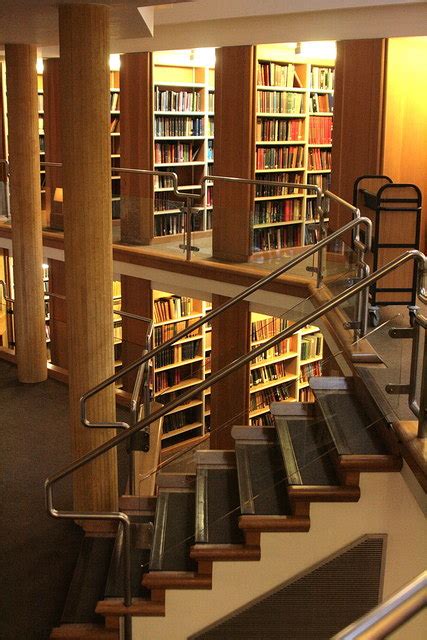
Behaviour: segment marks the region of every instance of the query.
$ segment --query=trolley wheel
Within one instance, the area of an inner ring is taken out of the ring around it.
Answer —
[[[380,323],[380,312],[378,307],[372,307],[370,308],[369,309],[369,321],[370,325],[374,327],[378,327]]]
[[[408,306],[409,312],[409,318],[410,326],[413,327],[414,327],[415,323],[415,319],[418,313],[419,309],[419,307],[415,306],[410,306],[409,308]]]

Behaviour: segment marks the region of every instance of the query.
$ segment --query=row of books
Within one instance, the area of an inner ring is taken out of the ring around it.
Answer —
[[[306,336],[301,339],[301,347],[300,354],[301,360],[307,360],[315,357],[319,357],[322,355],[323,347],[323,336],[321,333],[317,333],[317,334]]]
[[[209,161],[213,161],[214,159],[214,150],[213,141],[211,140],[208,141],[207,156],[207,160]]]
[[[163,433],[169,433],[176,430],[184,427],[188,425],[196,422],[200,422],[200,407],[191,407],[190,409],[174,413],[170,415],[166,415],[163,422]]]
[[[158,368],[169,365],[181,363],[187,360],[190,360],[196,357],[199,349],[199,345],[197,341],[174,345],[165,349],[155,356],[155,366]]]
[[[274,147],[257,147],[256,152],[256,169],[300,168],[302,168],[304,159],[304,145],[298,146]]]
[[[213,91],[209,91],[208,96],[208,110],[209,112],[213,112],[215,107],[214,102],[215,95]]]
[[[213,136],[214,134],[214,119],[211,115],[208,120],[208,134],[209,136]]]
[[[155,121],[155,136],[204,136],[204,117],[196,117],[180,116],[176,117],[164,116],[156,116]]]
[[[311,148],[308,151],[308,161],[307,165],[309,170],[331,170],[331,151],[327,149]]]
[[[334,80],[335,72],[333,68],[329,67],[325,67],[311,66],[311,82],[310,86],[314,89],[325,90],[334,90]]]
[[[200,91],[193,90],[189,91],[183,90],[181,91],[165,90],[156,87],[154,93],[154,103],[156,111],[186,112],[191,111],[202,111],[202,95]]]
[[[277,222],[285,222],[302,220],[302,200],[298,199],[292,200],[255,202],[254,220],[254,224],[261,224]]]
[[[156,216],[154,220],[154,235],[160,237],[164,236],[180,234],[183,230],[185,223],[185,214],[167,214],[160,216]]]
[[[309,125],[309,143],[314,144],[331,144],[332,140],[332,134],[333,120],[331,116],[326,116],[324,117],[314,117],[310,118]]]
[[[291,389],[289,383],[284,383],[250,394],[250,411],[255,411],[260,408],[269,407],[273,402],[277,402],[285,400],[290,397]]]
[[[159,176],[158,175],[154,176],[154,188],[172,188],[173,186],[173,182],[172,177],[167,175],[163,176]]]
[[[316,199],[309,199],[306,203],[306,221],[319,221],[319,212],[316,207]],[[325,213],[329,213],[330,201],[327,197],[323,206],[325,210]]]
[[[181,383],[196,378],[195,373],[193,377],[189,371],[190,367],[186,366],[187,367],[179,367],[156,373],[155,378],[155,395],[160,395],[170,393],[169,389]],[[198,378],[201,376],[198,373]],[[172,398],[167,399],[171,400]]]
[[[155,148],[154,155],[155,163],[169,163],[190,162],[195,161],[199,154],[200,146],[193,142],[185,143],[165,143],[155,143]]]
[[[112,111],[116,111],[120,109],[120,94],[117,92],[111,92],[110,103],[110,110]]]
[[[300,114],[303,110],[303,94],[294,92],[272,91],[257,90],[256,107],[258,112],[265,113],[279,113]]]
[[[265,229],[254,229],[253,247],[255,251],[265,251],[282,249],[301,245],[301,229],[300,224],[296,226],[289,226],[285,228],[281,227]]]
[[[277,362],[279,363],[269,364],[250,371],[250,387],[256,386],[260,384],[264,384],[269,382],[283,378],[287,375],[285,364],[284,362]]]
[[[301,86],[295,67],[292,63],[280,63],[269,61],[259,61],[257,68],[257,85],[262,86],[281,86],[286,87]]]
[[[261,197],[287,195],[297,193],[302,193],[302,191],[296,187],[278,187],[273,184],[276,182],[284,182],[300,184],[303,183],[303,173],[293,172],[289,173],[285,172],[286,173],[268,174],[257,174],[257,180],[269,180],[273,185],[256,185],[256,197]]]
[[[270,338],[276,335],[288,327],[287,320],[279,317],[271,317],[259,320],[251,323],[251,341],[256,342]],[[288,346],[283,343],[279,343],[283,348]],[[279,348],[278,344],[275,348]]]
[[[212,206],[213,204],[213,190],[212,186],[208,186],[207,188],[206,195],[206,205],[208,206]]]
[[[299,380],[300,384],[304,384],[308,382],[311,377],[317,376],[321,376],[321,365],[320,361],[315,363],[308,364],[301,367],[300,372],[300,376]]]
[[[169,296],[171,297],[158,298],[154,303],[154,321],[159,322],[177,319],[184,317],[189,316],[194,314],[194,301],[192,298],[185,296]]]
[[[308,184],[318,185],[323,191],[329,190],[331,185],[331,174],[311,174],[307,176],[308,180]]]
[[[304,389],[300,389],[299,394],[299,401],[302,402],[313,402],[315,401],[315,397],[312,391],[309,387],[305,387]]]
[[[44,132],[44,118],[43,116],[39,116],[38,119],[38,126],[39,134],[43,134]]]
[[[258,116],[256,126],[256,139],[263,141],[295,141],[304,139],[304,119],[281,119],[259,118]]]
[[[183,206],[183,202],[175,199],[171,199],[170,195],[166,192],[167,193],[156,193],[154,200],[154,211],[165,211],[175,209],[181,209]]]
[[[334,97],[332,93],[324,94],[320,94],[314,93],[310,95],[309,104],[309,108],[311,113],[327,113],[333,111],[334,101]]]
[[[178,322],[160,326],[154,328],[154,334],[155,342],[156,346],[160,345],[176,335],[191,325],[191,321],[187,320],[187,321]],[[201,337],[200,328],[188,333],[187,338],[199,336]]]
[[[119,117],[115,117],[111,119],[110,132],[111,133],[119,132],[120,130],[120,121]]]
[[[250,420],[252,426],[275,426],[274,418],[271,413],[266,413],[255,417]]]
[[[272,359],[280,356],[285,355],[290,352],[290,339],[285,339],[269,349],[265,351],[250,362],[253,363],[257,363]]]

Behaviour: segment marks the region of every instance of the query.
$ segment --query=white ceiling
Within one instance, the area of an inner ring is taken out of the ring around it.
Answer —
[[[39,45],[44,56],[58,55],[58,5],[65,3],[83,3],[106,4],[111,6],[111,50],[117,52],[170,49],[284,41],[373,37],[392,35],[418,35],[426,33],[424,18],[426,13],[427,3],[419,1],[399,0],[241,0],[170,0],[166,3],[162,0],[0,0],[0,46],[7,42],[33,43]]]

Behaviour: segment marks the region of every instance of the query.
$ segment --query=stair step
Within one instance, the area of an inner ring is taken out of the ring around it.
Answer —
[[[194,544],[195,512],[195,491],[179,484],[174,488],[161,488],[158,495],[154,528],[154,534],[149,567],[150,571],[183,572],[190,572],[196,570],[196,563],[190,557],[190,548]]]
[[[238,475],[241,510],[242,515],[290,516],[292,512],[286,489],[286,475],[280,448],[274,428],[244,427],[233,427],[232,434],[236,442],[235,446]]]
[[[309,530],[310,526],[310,517],[305,515],[297,516],[279,516],[257,515],[242,515],[238,525],[247,532],[251,531],[268,532],[305,532]]]
[[[378,435],[376,427],[380,419],[373,421],[365,410],[360,400],[356,397],[351,378],[311,378],[310,385],[315,395],[318,407],[330,431],[335,444],[338,455],[375,456],[381,456],[388,455],[388,449]]]
[[[119,640],[119,630],[105,629],[103,626],[94,624],[65,624],[53,629],[50,635],[51,640]]]
[[[150,589],[212,589],[212,578],[211,574],[199,574],[195,572],[176,572],[158,571],[149,573],[143,578],[144,586]]]
[[[244,541],[244,537],[238,525],[238,521],[240,514],[240,503],[235,455],[233,451],[219,451],[212,450],[198,452],[197,461],[196,504],[196,543],[204,543],[212,545],[241,545]]]
[[[219,545],[211,544],[197,544],[191,548],[190,556],[195,560],[202,561],[260,561],[261,553],[259,545],[232,544],[228,545],[224,544]]]
[[[163,617],[165,614],[165,606],[164,601],[156,601],[145,599],[134,598],[131,605],[128,607],[125,606],[122,598],[109,598],[99,602],[96,608],[97,613],[103,616],[121,616],[125,615],[140,616],[158,616]]]

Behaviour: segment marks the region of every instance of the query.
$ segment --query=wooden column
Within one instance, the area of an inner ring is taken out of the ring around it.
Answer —
[[[129,276],[121,276],[121,309],[126,312],[151,318],[153,314],[151,285],[150,281]],[[146,344],[146,336],[148,327],[147,323],[141,321],[122,317],[122,361],[124,366],[130,364],[141,356]],[[123,387],[125,391],[132,392],[136,375],[136,371],[123,379]]]
[[[18,377],[21,382],[32,383],[45,380],[47,376],[47,362],[42,264],[43,260],[40,194],[38,116],[36,62],[37,52],[35,45],[6,44],[9,143],[11,208],[12,220],[12,240],[14,267],[15,299],[14,312]]]
[[[60,93],[63,166],[65,243],[65,282],[66,286],[70,414],[75,456],[80,456],[113,436],[111,430],[86,429],[80,424],[79,399],[82,394],[112,374],[114,370],[113,351],[112,252],[109,108],[109,10],[105,5],[59,5],[60,67]],[[111,451],[74,474],[74,502],[76,508],[90,511],[115,510],[117,506],[117,472],[115,451]],[[115,420],[114,388],[110,386],[89,403],[89,420],[110,422]]]
[[[334,99],[334,118],[333,131],[331,191],[352,203],[354,181],[359,176],[365,174],[379,174],[382,170],[382,142],[384,99],[384,78],[386,43],[384,39],[342,41],[337,43],[337,51]],[[337,229],[351,219],[351,212],[331,202],[331,211],[330,222],[333,229]]]
[[[210,445],[212,449],[234,449],[234,441],[231,435],[231,430],[234,425],[248,425],[249,389],[249,368],[247,364],[212,387],[211,396],[211,428]],[[212,321],[212,373],[214,373],[235,359],[249,351],[250,345],[250,315],[248,302],[242,301],[229,310],[223,313]],[[212,305],[214,309],[227,301],[223,296],[212,295]]]
[[[60,62],[58,57],[44,60],[43,87],[45,146],[45,162],[62,163],[62,157],[60,123],[60,100],[59,96],[60,76]],[[56,187],[62,188],[62,169],[54,167],[46,167],[46,207],[49,221],[52,228],[60,230],[64,229],[62,202],[54,200]]]
[[[121,138],[120,142],[121,166],[125,168],[144,169],[152,170],[153,166],[153,118],[152,113],[153,97],[152,52],[125,54],[121,56],[120,85]],[[149,176],[143,177],[121,172],[121,241],[132,244],[150,244],[153,234],[153,177]]]
[[[255,163],[255,111],[256,75],[255,48],[251,46],[220,47],[216,52],[215,83],[215,155],[214,174],[219,175],[253,179]],[[253,204],[253,188],[246,185],[239,186],[215,181],[213,189],[213,197],[215,204],[215,214],[213,218],[213,258],[234,262],[246,262],[252,252],[251,239],[251,224]]]

